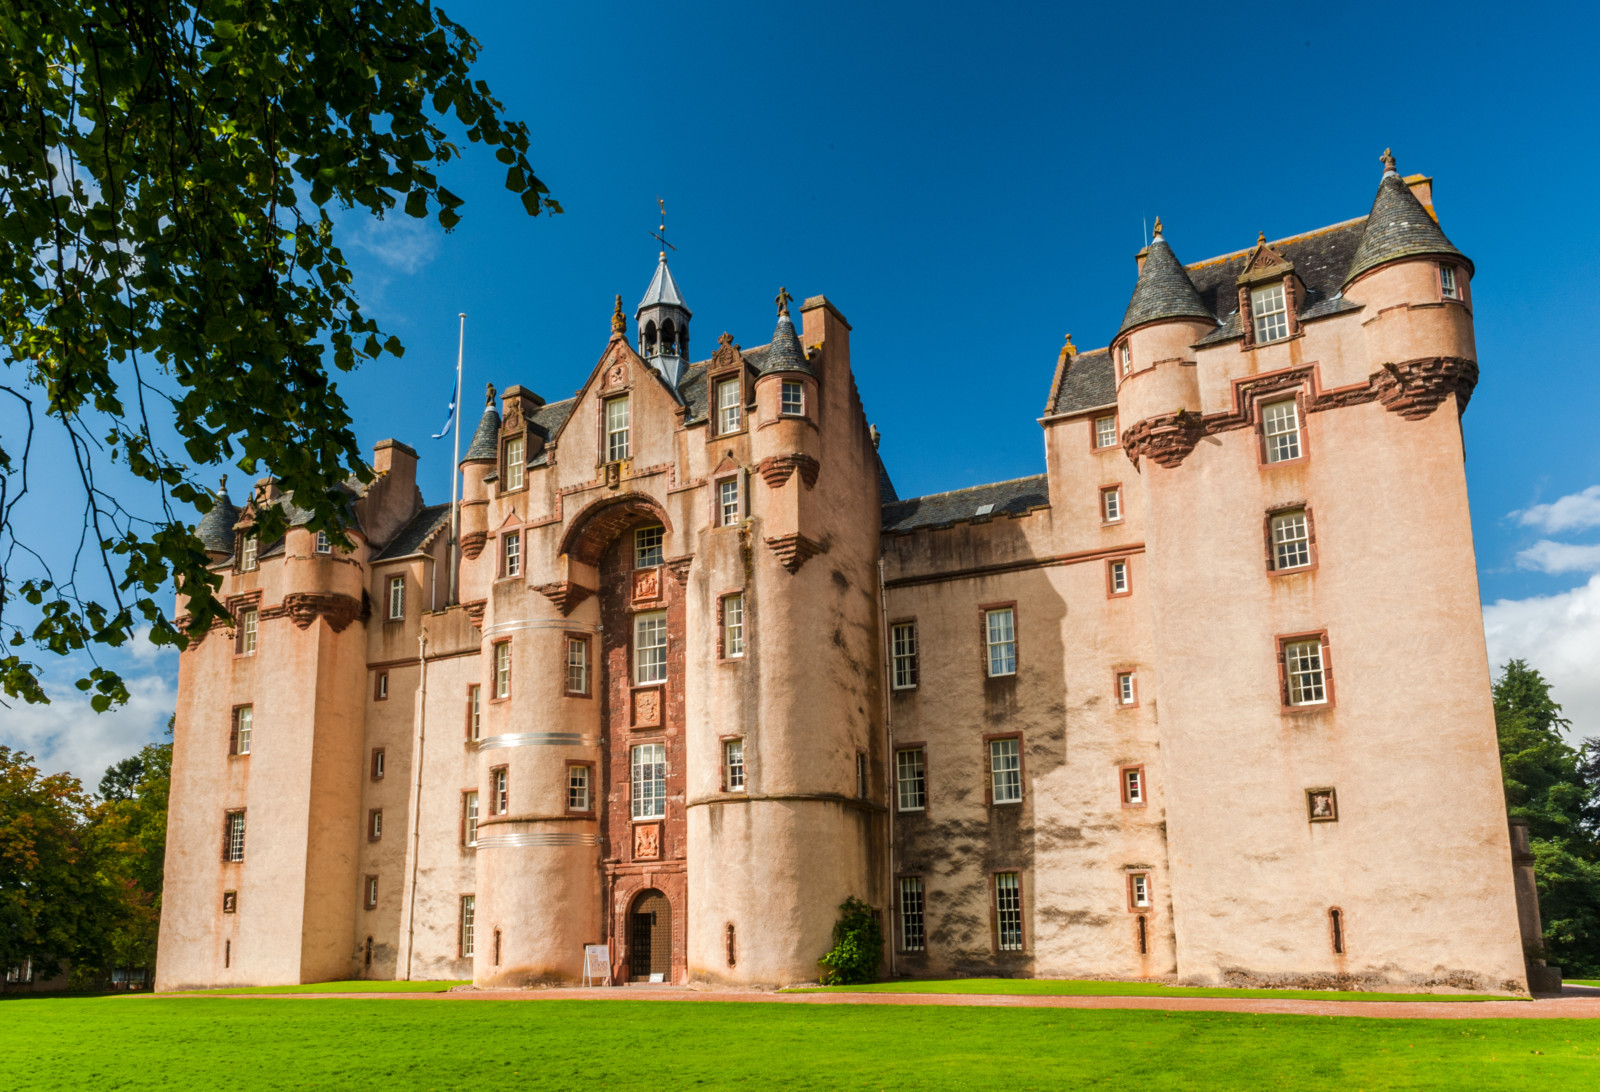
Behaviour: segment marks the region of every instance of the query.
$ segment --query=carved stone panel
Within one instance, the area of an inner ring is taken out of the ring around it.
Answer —
[[[661,826],[657,823],[635,825],[634,833],[633,859],[638,860],[653,860],[661,857],[660,846]]]
[[[632,694],[632,728],[650,728],[659,727],[662,723],[662,689],[657,687],[647,689],[635,690]]]
[[[632,574],[632,597],[635,602],[652,601],[658,599],[662,592],[660,567],[635,569]]]

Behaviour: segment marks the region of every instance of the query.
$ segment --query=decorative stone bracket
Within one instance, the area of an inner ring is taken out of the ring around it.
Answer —
[[[766,538],[765,542],[774,552],[785,569],[793,575],[812,556],[826,551],[826,546],[796,533],[786,535]]]
[[[557,608],[563,616],[567,616],[585,599],[594,594],[593,590],[589,589],[570,581],[560,581],[536,586],[536,590],[547,597]]]
[[[486,545],[487,533],[482,531],[478,531],[465,534],[461,538],[460,543],[463,556],[469,560],[475,560],[481,553]]]
[[[798,468],[807,489],[814,487],[820,468],[819,462],[813,457],[799,453],[766,457],[756,467],[770,488],[778,488],[785,484]]]
[[[690,554],[664,560],[666,566],[680,586],[686,585],[689,572],[694,556]]]
[[[300,629],[305,630],[319,617],[325,620],[335,634],[341,632],[352,622],[359,618],[364,622],[369,611],[363,613],[363,603],[350,596],[335,594],[309,593],[292,593],[285,596],[282,605],[290,620]]]

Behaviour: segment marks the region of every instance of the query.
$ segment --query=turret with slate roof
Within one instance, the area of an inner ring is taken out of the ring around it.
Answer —
[[[226,488],[227,476],[223,474],[216,492],[214,505],[201,519],[196,528],[196,534],[212,561],[221,561],[233,555],[235,547],[234,525],[239,520],[239,510],[229,499]]]
[[[1154,236],[1146,252],[1133,293],[1118,332],[1118,337],[1137,327],[1168,319],[1195,318],[1216,321],[1212,311],[1207,307],[1185,269],[1163,237],[1160,217],[1155,220]]]
[[[759,369],[759,375],[789,373],[814,374],[806,359],[792,321],[787,305],[793,298],[782,287],[777,298],[779,309],[776,325],[771,344]]]
[[[1394,157],[1387,148],[1381,159],[1384,169],[1372,208],[1366,220],[1358,247],[1343,281],[1344,286],[1381,265],[1404,258],[1423,257],[1445,257],[1457,259],[1471,270],[1471,262],[1452,244],[1397,171]]]
[[[461,459],[462,463],[485,461],[493,463],[498,460],[498,441],[501,422],[501,418],[495,406],[496,391],[493,384],[488,384],[486,390],[486,403],[484,412],[474,433],[468,449]]]

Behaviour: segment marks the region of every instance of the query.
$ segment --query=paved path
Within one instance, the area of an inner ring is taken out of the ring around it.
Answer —
[[[1494,1017],[1533,1018],[1600,1018],[1600,989],[1568,986],[1560,998],[1499,1002],[1335,1001],[1257,998],[1007,995],[883,993],[786,993],[637,986],[618,988],[560,988],[529,990],[458,990],[424,993],[202,994],[183,995],[259,999],[425,1000],[442,1001],[550,1001],[563,1000],[685,1002],[745,1002],[785,1004],[933,1005],[983,1007],[1038,1007],[1071,1009],[1193,1011],[1390,1018],[1476,1019]]]

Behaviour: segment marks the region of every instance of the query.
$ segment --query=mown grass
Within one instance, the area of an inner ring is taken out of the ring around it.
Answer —
[[[468,980],[448,981],[409,981],[350,980],[345,981],[289,985],[223,988],[184,992],[199,994],[308,994],[331,993],[427,993],[445,992],[454,987],[468,984]]]
[[[860,985],[799,988],[783,992],[835,992],[1079,996],[1144,996],[1165,997],[1296,999],[1364,1002],[1379,1001],[1430,1001],[1471,1002],[1495,1000],[1527,1000],[1506,995],[1405,993],[1174,986],[1157,983],[1116,981],[971,978],[947,980],[898,980]]]
[[[1166,1090],[1274,1090],[1284,1088],[1417,1090],[1593,1088],[1600,1075],[1600,1022],[1575,1020],[1403,1020],[1188,1012],[640,1001],[422,1002],[194,997],[120,997],[92,999],[26,999],[7,1004],[0,1020],[0,1056],[10,1077],[32,1092],[236,1087],[267,1092],[295,1089],[660,1089],[705,1088],[868,1090],[1155,1088]]]

